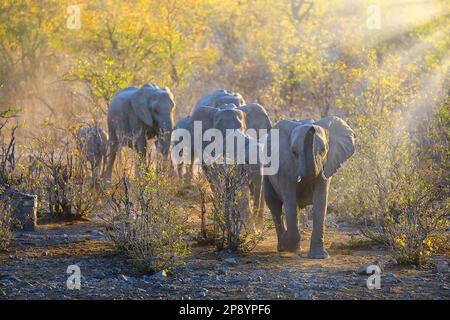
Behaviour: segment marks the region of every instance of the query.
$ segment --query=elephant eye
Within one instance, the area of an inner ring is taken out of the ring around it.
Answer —
[[[295,150],[293,150],[293,154],[297,159],[298,157],[299,156],[297,151]]]

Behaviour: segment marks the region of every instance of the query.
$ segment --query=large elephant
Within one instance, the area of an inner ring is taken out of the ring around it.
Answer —
[[[157,147],[166,159],[169,155],[171,134],[173,129],[173,115],[175,107],[175,103],[171,91],[167,88],[163,89],[151,84],[144,84],[141,88],[131,87],[125,89],[119,92],[111,101],[108,110],[109,147],[108,158],[105,173],[107,178],[111,177],[112,170],[116,156],[120,146],[125,145],[137,150],[141,157],[145,158],[147,145],[147,140],[151,138],[157,138],[156,143]]]
[[[87,161],[89,162],[94,180],[101,175],[98,174],[104,169],[106,162],[108,143],[108,139],[106,134],[100,126],[95,125],[93,126],[87,126],[81,127],[78,131],[76,135],[78,147],[81,152],[85,155]]]
[[[244,142],[244,150],[238,150],[239,146],[236,143],[234,150],[226,150],[233,152],[227,156],[231,156],[236,160],[237,152],[246,152],[242,155],[246,162],[238,164],[238,170],[247,171],[249,176],[249,181],[248,190],[250,194],[244,194],[246,203],[240,208],[244,216],[244,221],[251,223],[250,229],[253,229],[253,220],[249,217],[255,216],[257,225],[261,227],[263,220],[264,204],[262,192],[262,172],[263,168],[260,161],[253,163],[250,162],[250,156],[251,150],[258,152],[259,145],[256,139],[244,134],[246,128],[245,113],[234,105],[230,104],[217,108],[204,106],[196,108],[192,115],[192,121],[202,121],[203,134],[207,129],[217,129],[221,132],[224,139],[223,144],[225,149],[227,139],[235,139],[233,133],[240,136]],[[202,168],[206,176],[211,183],[211,188],[215,187],[211,178],[216,173],[211,171],[205,163],[202,163]],[[208,142],[204,142],[200,150],[195,152],[202,152],[205,148]],[[250,203],[250,198],[253,198],[253,207]],[[255,156],[254,160],[259,160]],[[226,131],[231,129],[233,132]],[[225,152],[222,156],[226,157]]]
[[[297,207],[303,208],[311,204],[313,205],[313,228],[310,245],[309,258],[323,259],[329,257],[324,248],[323,237],[329,186],[331,178],[342,164],[354,153],[354,132],[341,118],[330,116],[315,122],[311,120],[297,121],[283,120],[277,123],[267,137],[266,146],[271,151],[271,145],[277,141],[273,140],[273,129],[279,129],[279,169],[276,174],[264,176],[264,196],[273,218],[277,234],[279,251],[296,251],[300,243],[300,234],[298,229],[297,212]],[[287,226],[287,230],[282,219],[282,206],[284,210]]]

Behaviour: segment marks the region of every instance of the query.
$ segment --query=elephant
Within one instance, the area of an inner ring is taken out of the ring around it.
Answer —
[[[237,106],[237,108],[245,113],[246,129],[256,129],[256,135],[249,131],[249,135],[254,138],[260,139],[259,132],[260,129],[270,130],[271,126],[271,121],[264,107],[256,103],[245,104],[245,101],[239,93],[235,93],[222,89],[218,89],[200,98],[192,112],[193,113],[199,108],[207,106],[217,108],[222,108],[227,105],[232,105]],[[193,137],[193,120],[192,115],[187,115],[178,121],[175,126],[176,129],[185,129],[191,132],[191,136]],[[187,179],[188,183],[193,175],[194,158],[195,159],[194,151],[192,148],[191,153],[191,160],[188,168],[186,171]],[[178,177],[181,179],[183,174],[183,164],[177,164]],[[193,140],[191,144],[193,146]]]
[[[310,119],[302,121],[282,120],[275,125],[267,137],[265,144],[265,148],[271,149],[272,140],[274,129],[279,129],[279,169],[277,173],[270,175],[264,175],[264,198],[271,212],[276,231],[278,243],[278,251],[286,251],[295,252],[299,248],[300,240],[297,217],[297,207],[301,209],[312,204],[313,208],[313,227],[308,258],[317,259],[324,259],[330,257],[324,248],[323,236],[324,232],[324,221],[326,216],[329,187],[331,178],[345,161],[351,157],[355,151],[355,137],[353,131],[346,122],[336,116],[328,116],[316,122]],[[286,228],[282,217],[282,206],[285,214]]]
[[[242,106],[246,104],[242,96],[238,93],[236,93],[222,89],[219,89],[214,91],[207,94],[199,99],[194,108],[194,112],[198,107],[208,106],[218,108],[224,105],[229,104],[233,104],[237,106]]]
[[[156,138],[156,145],[163,155],[164,159],[167,159],[169,155],[171,134],[174,126],[173,116],[175,108],[174,96],[168,88],[160,88],[152,84],[144,84],[141,88],[131,87],[122,90],[113,97],[109,105],[108,112],[109,147],[107,163],[105,173],[107,178],[110,179],[117,152],[122,145],[136,149],[142,159],[145,159],[147,147],[147,139]]]
[[[174,129],[174,131],[179,129],[183,129],[188,130],[191,134],[191,140],[190,145],[193,146],[193,122],[192,117],[191,115],[187,115],[176,122]],[[190,161],[187,165],[189,166],[187,170],[186,171],[186,179],[189,183],[190,182],[193,176],[194,168],[194,150],[195,149],[191,148],[189,154],[190,152]],[[186,166],[182,163],[178,163],[177,165],[176,163],[177,170],[177,174],[179,179],[182,180],[183,174],[183,168]]]
[[[266,130],[266,133],[268,133],[272,126],[271,121],[264,107],[257,103],[252,103],[243,105],[236,108],[244,112],[245,116],[245,123],[247,129],[256,129],[255,135],[250,131],[246,132],[251,136],[259,141],[264,137],[261,134],[260,130]]]
[[[104,169],[106,162],[108,143],[108,139],[106,134],[102,128],[96,124],[92,126],[84,126],[80,128],[76,134],[77,144],[80,151],[85,155],[88,162],[89,162],[94,180],[98,177],[100,172]]]
[[[208,129],[214,128],[219,130],[224,138],[223,145],[225,147],[227,139],[234,139],[234,135],[230,135],[229,129],[233,130],[233,133],[240,136],[244,142],[245,156],[245,163],[238,164],[238,170],[244,170],[248,172],[249,176],[248,194],[244,195],[246,202],[241,210],[244,216],[244,221],[250,222],[249,229],[253,229],[253,221],[250,217],[252,212],[256,219],[256,225],[261,226],[263,222],[264,203],[262,192],[262,185],[263,181],[262,176],[263,168],[260,160],[255,163],[249,163],[251,150],[258,151],[258,148],[262,147],[255,139],[245,134],[244,132],[246,128],[245,114],[246,113],[232,104],[217,108],[205,106],[196,108],[193,113],[191,119],[193,121],[202,121],[203,134]],[[212,187],[215,188],[212,177],[217,173],[211,171],[208,166],[203,161],[202,168]],[[243,150],[237,150],[238,146],[235,144],[232,157],[236,160],[236,153]],[[206,142],[201,146],[202,150],[197,150],[194,152],[202,152],[206,146]],[[250,204],[250,196],[253,200],[253,208]],[[223,154],[224,158],[227,155]]]

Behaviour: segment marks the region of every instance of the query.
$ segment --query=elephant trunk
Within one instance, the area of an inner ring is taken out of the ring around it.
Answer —
[[[169,155],[170,148],[171,142],[171,137],[173,129],[173,121],[169,121],[171,122],[164,122],[160,128],[160,130],[157,141],[158,141],[158,146],[165,159],[167,159]]]
[[[305,145],[304,143],[305,151],[305,176],[312,177],[317,177],[321,170],[323,164],[323,160],[320,151],[317,147],[317,141],[316,140],[314,127],[311,127],[305,139]]]

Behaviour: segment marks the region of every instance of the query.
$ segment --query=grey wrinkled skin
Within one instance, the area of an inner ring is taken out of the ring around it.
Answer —
[[[106,178],[110,179],[117,152],[121,146],[127,146],[136,150],[144,160],[145,159],[147,147],[147,139],[156,138],[156,145],[166,159],[169,155],[171,134],[174,126],[173,115],[175,108],[175,104],[173,96],[168,88],[160,88],[151,84],[144,84],[141,88],[131,87],[122,90],[115,95],[109,104],[108,113],[109,146],[108,157],[105,173]]]
[[[257,144],[256,147],[259,148],[258,141],[244,134],[244,130],[246,129],[245,112],[231,104],[223,106],[223,108],[215,108],[206,106],[196,108],[193,113],[191,119],[193,121],[202,121],[203,132],[209,129],[214,128],[220,130],[224,138],[224,147],[226,144],[226,129],[232,129],[238,131],[238,134],[242,134],[245,139],[245,164],[238,165],[238,170],[244,170],[248,172],[249,176],[249,184],[243,192],[245,200],[241,204],[241,211],[243,215],[243,219],[252,230],[253,228],[253,221],[252,216],[256,217],[256,222],[258,226],[262,226],[263,220],[264,204],[262,192],[262,173],[263,168],[260,162],[253,164],[249,164],[249,152],[251,144]],[[206,165],[202,163],[202,168],[206,176],[211,183],[211,187],[214,188],[212,176],[216,174]],[[201,150],[203,150],[209,142],[204,142]],[[237,149],[232,150],[236,158]],[[252,206],[249,199],[253,199],[253,206]]]
[[[187,165],[186,171],[185,178],[188,183],[190,183],[193,177],[194,165],[194,151],[195,150],[191,149],[190,156],[190,163],[186,165],[180,163],[176,165],[177,169],[177,174],[179,179],[182,180],[183,176],[184,176],[183,172],[183,168]],[[191,135],[191,141],[190,145],[193,146],[193,123],[192,116],[188,115],[177,121],[175,125],[174,130],[180,129],[184,129],[189,131]]]
[[[242,96],[238,93],[236,93],[222,89],[219,89],[214,91],[207,94],[199,99],[194,108],[193,113],[198,107],[208,106],[218,108],[224,105],[229,104],[233,104],[236,106],[242,106],[246,104]]]
[[[249,135],[254,138],[260,139],[258,129],[264,129],[269,131],[272,125],[269,117],[264,107],[256,103],[246,104],[244,99],[240,94],[222,89],[218,89],[200,98],[193,110],[192,114],[199,108],[207,106],[222,109],[231,106],[236,107],[245,113],[245,127],[248,129],[253,129],[257,130],[257,136]],[[177,121],[175,128],[181,128],[190,131],[192,139],[193,137],[193,120],[191,114]],[[191,162],[186,170],[186,180],[189,183],[193,175],[194,157],[195,159],[194,150],[191,151]],[[178,164],[177,167],[178,175],[181,180],[183,173],[183,164]],[[193,139],[190,144],[193,145]],[[210,123],[208,127],[212,127]]]
[[[295,252],[298,248],[300,243],[300,234],[298,229],[297,208],[301,209],[309,205],[313,204],[313,227],[308,258],[322,259],[327,258],[328,254],[324,248],[323,237],[329,186],[331,178],[339,168],[355,151],[353,130],[339,117],[330,116],[315,122],[311,120],[298,121],[282,120],[275,125],[272,129],[279,129],[279,142],[280,170],[274,175],[264,176],[264,195],[266,203],[270,210],[274,221],[278,240],[278,250]],[[270,149],[272,134],[267,136],[266,147]],[[285,213],[286,227],[282,218],[282,206]]]
[[[85,156],[90,165],[92,173],[94,179],[98,177],[100,172],[103,170],[106,163],[107,150],[108,146],[108,139],[105,133],[102,128],[97,125],[92,126],[85,126],[80,128],[76,135],[78,147]]]

